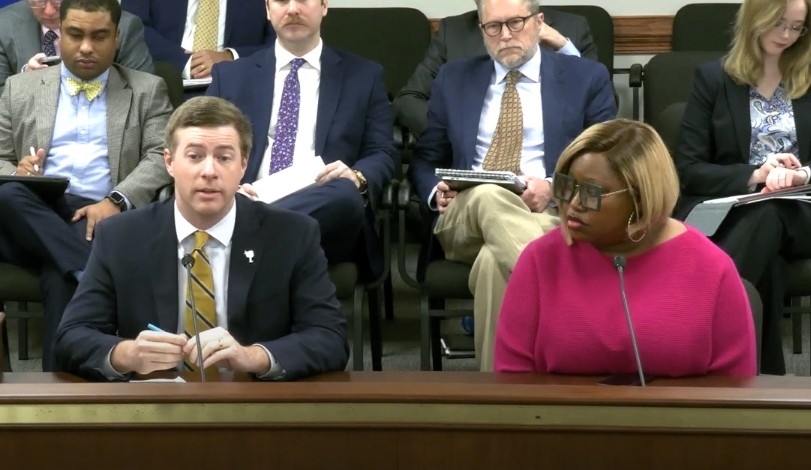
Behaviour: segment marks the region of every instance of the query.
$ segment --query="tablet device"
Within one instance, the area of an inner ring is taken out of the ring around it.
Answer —
[[[65,177],[43,176],[0,175],[0,185],[11,182],[16,182],[24,184],[28,187],[43,199],[54,199],[64,194],[69,184],[69,180]]]

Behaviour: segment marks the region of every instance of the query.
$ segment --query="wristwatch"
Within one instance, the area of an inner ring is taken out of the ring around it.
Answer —
[[[126,200],[123,194],[118,191],[113,190],[105,197],[115,204],[119,209],[121,213],[127,210],[127,205]]]
[[[357,178],[360,184],[358,188],[361,193],[365,193],[367,190],[367,181],[361,171],[357,170],[353,170],[353,171]]]

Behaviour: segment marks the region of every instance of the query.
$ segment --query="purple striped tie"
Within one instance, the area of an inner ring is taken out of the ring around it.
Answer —
[[[300,106],[300,84],[298,78],[298,70],[305,63],[305,59],[298,58],[291,60],[291,68],[284,84],[278,115],[275,136],[271,151],[270,175],[292,165],[296,138]]]

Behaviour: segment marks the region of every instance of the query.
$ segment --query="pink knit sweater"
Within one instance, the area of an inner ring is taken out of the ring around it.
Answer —
[[[530,243],[520,257],[509,281],[499,319],[495,349],[494,366],[496,371],[578,374],[628,374],[637,372],[620,292],[618,276],[610,256],[601,253],[590,244],[577,242],[567,247],[559,228]],[[644,371],[655,376],[689,376],[710,374],[740,376],[756,375],[756,352],[753,322],[746,292],[730,258],[699,232],[689,227],[686,232],[642,254],[627,259],[625,285],[632,319]]]

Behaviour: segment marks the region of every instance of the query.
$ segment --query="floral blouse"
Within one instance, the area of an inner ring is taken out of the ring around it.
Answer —
[[[777,153],[789,153],[799,157],[796,128],[792,103],[785,94],[784,88],[780,84],[771,99],[766,99],[752,86],[749,91],[751,131],[749,165],[761,166],[770,154]]]

